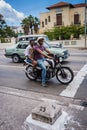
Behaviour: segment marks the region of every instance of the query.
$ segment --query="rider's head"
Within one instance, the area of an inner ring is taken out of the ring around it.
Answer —
[[[33,39],[29,41],[29,43],[33,48],[33,46],[35,42]]]
[[[43,37],[38,37],[37,41],[39,45],[43,45],[44,39]]]

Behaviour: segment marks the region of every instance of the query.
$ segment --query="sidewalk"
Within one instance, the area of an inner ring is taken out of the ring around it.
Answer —
[[[40,103],[45,100],[52,101],[53,101],[60,105],[61,106],[63,111],[67,112],[69,116],[69,120],[68,121],[66,125],[65,123],[66,130],[73,130],[71,129],[78,130],[87,130],[87,107],[82,106],[82,101],[78,100],[70,99],[72,98],[67,98],[59,96],[56,96],[44,94],[24,91],[23,90],[19,90],[11,88],[6,88],[2,86],[0,86],[0,130],[22,130],[23,124],[26,119],[31,113],[32,109],[33,109]]]
[[[15,45],[14,43],[0,43],[0,49],[6,49],[4,48],[9,47]]]

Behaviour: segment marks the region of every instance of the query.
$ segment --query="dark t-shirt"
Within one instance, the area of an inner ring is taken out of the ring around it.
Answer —
[[[34,48],[34,56],[35,60],[41,59],[45,57],[44,56],[38,52],[38,48],[39,49],[42,51],[46,50],[45,49],[45,47],[43,46],[35,45]]]

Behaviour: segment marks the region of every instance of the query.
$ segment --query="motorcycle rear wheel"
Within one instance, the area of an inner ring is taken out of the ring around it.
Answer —
[[[68,85],[71,81],[72,83],[72,81],[74,77],[73,71],[68,67],[62,66],[61,66],[62,67],[58,69],[56,73],[56,77],[59,82],[66,85],[67,83]]]
[[[33,66],[27,66],[26,69],[25,73],[28,79],[33,80],[37,79],[34,77],[33,70]]]

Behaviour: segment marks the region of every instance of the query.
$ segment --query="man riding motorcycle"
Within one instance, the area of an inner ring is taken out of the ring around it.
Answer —
[[[43,43],[44,43],[44,38],[43,37],[40,37],[37,39],[37,45],[34,46],[34,57],[40,67],[41,67],[42,70],[42,74],[41,77],[42,77],[42,84],[41,84],[44,87],[48,86],[46,85],[46,66],[45,66],[44,61],[46,61],[46,58],[52,59],[52,57],[49,56],[45,52],[49,53],[50,54],[50,51],[46,48],[43,46]],[[44,51],[45,51],[45,52]]]
[[[56,78],[60,83],[65,84],[65,85],[70,83],[70,81],[71,83],[74,77],[74,74],[72,70],[68,67],[66,66],[62,66],[61,64],[62,58],[58,56],[60,55],[54,55],[53,53],[53,58],[47,55],[48,52],[50,54],[51,54],[43,45],[44,39],[41,37],[40,36],[37,40],[37,44],[32,47],[31,49],[33,49],[34,55],[34,59],[32,60],[36,61],[39,66],[40,67],[36,66],[35,67],[32,63],[34,62],[28,62],[26,59],[25,62],[27,65],[25,69],[25,73],[28,79],[30,80],[34,80],[34,81],[39,79],[40,80],[41,80],[43,88],[44,87],[46,87],[46,81],[47,81],[55,76],[56,76]],[[30,54],[29,57],[27,54],[28,58],[30,58]],[[47,53],[45,53],[43,52],[46,51]],[[31,59],[28,60],[30,61],[33,59],[29,60]]]

